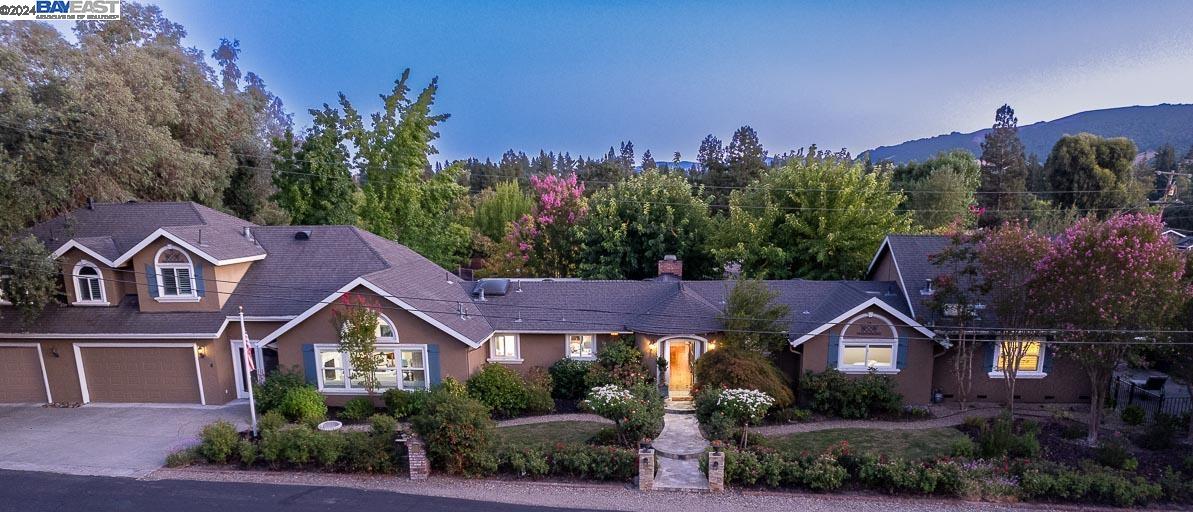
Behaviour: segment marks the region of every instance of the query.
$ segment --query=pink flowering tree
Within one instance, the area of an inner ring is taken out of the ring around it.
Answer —
[[[1034,279],[1036,266],[1048,252],[1050,243],[1046,237],[1035,232],[1023,223],[1011,221],[992,229],[976,240],[979,281],[978,287],[986,297],[999,325],[997,358],[993,369],[1001,374],[1007,393],[1007,404],[1010,414],[1014,416],[1016,387],[1021,364],[1035,343],[1043,342],[1042,337],[1035,327],[1027,290],[1028,283]]]
[[[574,173],[566,177],[550,175],[542,176],[532,176],[530,180],[535,202],[531,213],[523,216],[515,222],[490,267],[491,273],[507,275],[534,275],[544,277],[565,277],[574,275],[577,267],[576,258],[581,242],[581,235],[578,224],[587,216],[587,208],[584,196],[584,186]]]
[[[1168,338],[1156,335],[1156,329],[1165,326],[1181,311],[1190,294],[1182,279],[1185,268],[1184,256],[1162,235],[1163,225],[1158,215],[1136,214],[1119,214],[1103,222],[1089,218],[1083,219],[1070,228],[1057,240],[1036,267],[1036,276],[1031,286],[1033,315],[1050,322],[1057,330],[1057,339],[1065,344],[1064,353],[1075,360],[1085,369],[1091,384],[1088,443],[1098,443],[1098,427],[1102,418],[1106,392],[1115,366],[1141,343],[1164,343]]]

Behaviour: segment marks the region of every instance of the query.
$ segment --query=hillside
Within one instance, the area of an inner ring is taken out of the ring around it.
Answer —
[[[1045,159],[1055,142],[1063,135],[1087,132],[1106,137],[1127,137],[1134,141],[1141,151],[1154,150],[1166,143],[1173,143],[1180,155],[1193,145],[1193,104],[1162,104],[1153,106],[1136,106],[1087,111],[1050,121],[1040,122],[1020,127],[1019,133],[1029,155],[1034,154],[1041,160]],[[872,150],[872,161],[889,160],[898,163],[929,158],[939,152],[957,148],[968,149],[976,155],[981,151],[980,144],[989,128],[969,133],[954,133],[909,141],[893,146],[881,146]]]

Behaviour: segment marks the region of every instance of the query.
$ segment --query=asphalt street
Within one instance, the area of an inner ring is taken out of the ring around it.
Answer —
[[[0,470],[0,512],[78,511],[98,512],[119,511],[154,511],[185,512],[200,511],[241,512],[356,510],[413,511],[426,512],[471,511],[507,512],[514,511],[549,512],[578,510],[495,503],[462,499],[433,497],[335,487],[329,487],[171,480],[145,481],[128,478],[65,475],[48,473]]]

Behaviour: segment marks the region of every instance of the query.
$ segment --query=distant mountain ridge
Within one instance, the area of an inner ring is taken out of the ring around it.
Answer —
[[[1042,162],[1047,156],[1054,144],[1064,135],[1086,132],[1105,137],[1126,137],[1134,141],[1140,152],[1154,150],[1167,143],[1174,145],[1179,155],[1184,154],[1193,144],[1193,104],[1161,104],[1152,106],[1134,106],[1085,111],[1050,121],[1043,121],[1019,127],[1019,135],[1029,156],[1033,154]],[[983,138],[990,128],[968,133],[953,133],[909,141],[894,146],[881,146],[871,150],[871,159],[875,162],[886,160],[898,163],[925,160],[942,151],[961,148],[980,156]],[[991,120],[995,109],[991,107]]]

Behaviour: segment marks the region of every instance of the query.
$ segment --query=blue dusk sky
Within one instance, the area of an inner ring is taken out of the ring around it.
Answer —
[[[633,140],[639,155],[649,148],[658,160],[669,160],[674,150],[693,161],[700,140],[709,132],[727,141],[737,126],[752,125],[772,154],[813,143],[823,148],[846,147],[856,153],[872,147],[953,131],[970,131],[991,125],[996,107],[1010,102],[1023,124],[1060,117],[1083,110],[1132,105],[1193,102],[1193,2],[965,2],[840,1],[817,3],[773,2],[451,2],[352,1],[346,2],[166,0],[158,3],[169,18],[187,27],[187,44],[211,51],[223,36],[241,41],[241,69],[258,72],[284,101],[300,127],[308,123],[307,109],[334,100],[341,90],[362,109],[378,108],[377,94],[388,90],[403,68],[412,67],[415,89],[438,75],[441,86],[436,110],[453,116],[442,126],[438,160],[473,156],[498,158],[505,149],[566,151],[596,156],[622,140]]]

